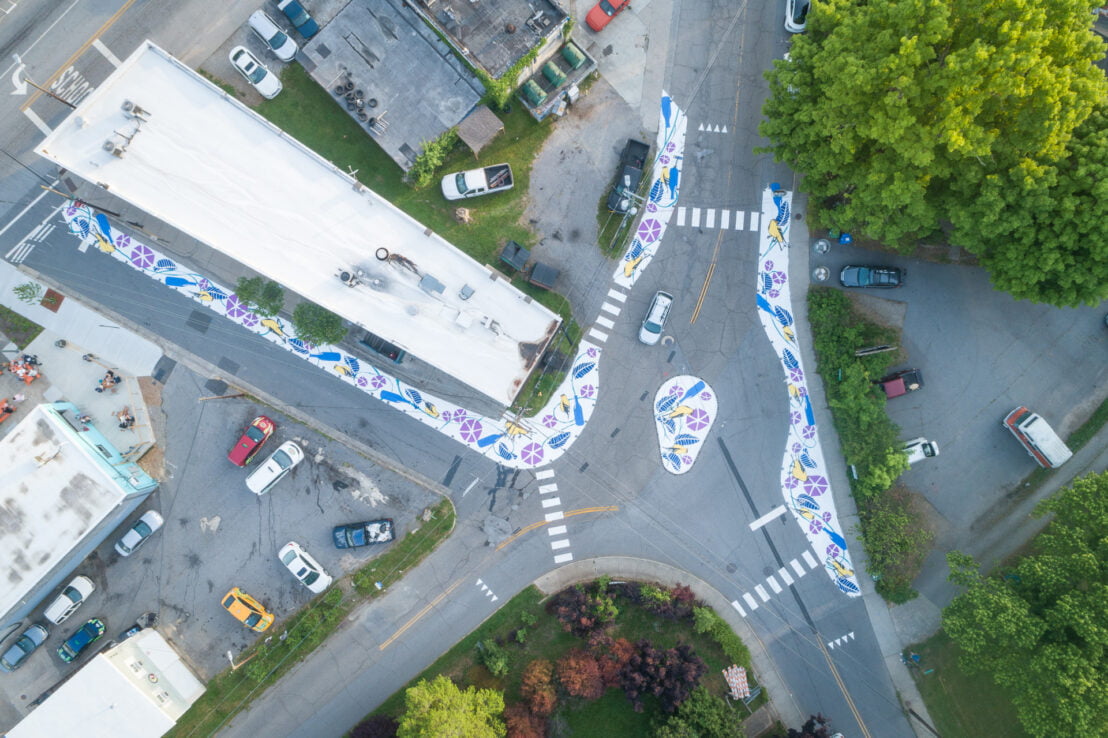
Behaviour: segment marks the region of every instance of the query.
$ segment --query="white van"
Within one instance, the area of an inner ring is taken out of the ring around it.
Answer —
[[[1008,428],[1040,466],[1044,468],[1056,468],[1072,457],[1072,452],[1041,416],[1032,412],[1026,407],[1021,406],[1008,413],[1002,424]]]
[[[45,617],[54,624],[61,624],[95,591],[95,586],[91,579],[82,575],[78,575],[66,585],[61,594],[48,606],[44,612]]]

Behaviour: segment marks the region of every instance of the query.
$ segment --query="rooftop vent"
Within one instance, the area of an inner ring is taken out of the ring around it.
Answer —
[[[150,114],[149,112],[135,103],[129,100],[126,100],[122,103],[121,108],[125,116],[129,118],[136,118],[143,121],[149,120]]]

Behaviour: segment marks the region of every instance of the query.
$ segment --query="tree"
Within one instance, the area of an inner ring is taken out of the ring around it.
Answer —
[[[405,691],[405,711],[400,720],[397,738],[423,738],[427,736],[456,736],[460,738],[505,738],[506,729],[501,717],[504,710],[503,694],[494,690],[470,687],[463,691],[447,677],[440,675],[430,681],[422,680]]]
[[[284,301],[284,292],[281,286],[273,281],[268,281],[261,277],[248,278],[242,276],[236,281],[235,293],[241,302],[247,305],[256,313],[265,317],[271,317],[277,315],[283,307]]]
[[[654,738],[682,738],[687,735],[696,738],[744,738],[744,732],[739,718],[724,700],[711,694],[704,687],[697,687],[679,707],[675,715],[671,716],[654,734]]]
[[[299,338],[309,343],[317,345],[336,344],[345,338],[347,330],[341,317],[311,302],[301,302],[294,310],[292,317],[293,324]]]
[[[910,249],[918,238],[943,236],[981,256],[1001,288],[1019,285],[1012,272],[1025,274],[1037,267],[1048,276],[1022,288],[1023,296],[1066,305],[1075,300],[1097,301],[1108,294],[1108,267],[1102,240],[1067,238],[1078,233],[1101,233],[1100,210],[1082,211],[1061,198],[1089,199],[1102,189],[1104,160],[1099,145],[1079,150],[1097,158],[1065,165],[1080,170],[1068,189],[1051,185],[1052,169],[1072,156],[1092,132],[1078,133],[1108,90],[1103,74],[1093,63],[1103,55],[1102,44],[1091,32],[1088,0],[888,0],[878,3],[830,0],[813,5],[806,34],[793,38],[789,58],[767,73],[771,91],[760,132],[772,141],[768,151],[805,175],[813,222],[864,234],[899,248]],[[1018,240],[1031,250],[1007,243],[1010,234],[1029,221],[1043,222]],[[1045,234],[1059,212],[1072,224],[1055,238]],[[1036,193],[1041,215],[1031,213],[1024,192]],[[1074,263],[1098,274],[1071,276]]]
[[[621,686],[637,713],[644,709],[643,698],[650,694],[657,697],[664,712],[673,713],[697,685],[707,667],[686,643],[667,650],[658,650],[648,641],[642,640],[635,644],[635,652],[620,673]]]
[[[529,711],[525,705],[516,703],[505,708],[504,716],[508,738],[545,738],[545,719]]]
[[[948,555],[952,581],[967,588],[943,612],[943,628],[964,653],[963,667],[971,673],[985,673],[1009,692],[1022,725],[1032,736],[1100,735],[1108,702],[1108,694],[1103,687],[1108,678],[1108,553],[1103,532],[1108,528],[1108,472],[1083,477],[1039,507],[1036,514],[1054,513],[1053,522],[1035,539],[1034,552],[1024,557],[1005,577],[980,575],[971,557],[955,553]]]
[[[563,655],[557,664],[557,673],[559,682],[570,696],[591,700],[597,699],[602,696],[605,690],[601,675],[599,664],[594,656],[580,649],[572,649]]]
[[[524,670],[521,679],[520,692],[523,699],[527,704],[531,712],[538,716],[545,717],[552,713],[557,703],[557,696],[554,688],[553,679],[554,670],[552,664],[546,660],[535,660],[528,664]]]
[[[350,731],[350,738],[394,738],[397,734],[399,723],[393,718],[386,715],[374,715],[360,722]]]
[[[588,650],[596,657],[600,671],[602,682],[605,688],[620,686],[620,673],[635,652],[635,646],[625,638],[614,639],[602,631],[595,631],[588,637]]]

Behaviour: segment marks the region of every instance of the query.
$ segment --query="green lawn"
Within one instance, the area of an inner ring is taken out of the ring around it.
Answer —
[[[403,713],[405,689],[422,679],[430,679],[439,674],[447,676],[463,687],[471,685],[503,691],[507,705],[520,700],[519,688],[523,669],[534,659],[545,659],[553,662],[571,648],[584,648],[584,641],[563,630],[559,621],[546,612],[542,593],[532,585],[508,602],[407,685],[395,693],[371,713],[399,716]],[[617,598],[620,614],[611,626],[610,635],[632,641],[648,639],[658,648],[668,648],[687,642],[708,667],[700,683],[712,694],[723,696],[728,691],[720,672],[731,663],[716,642],[708,635],[694,633],[691,622],[680,622],[658,618],[622,598]],[[647,734],[651,719],[662,715],[656,700],[647,699],[645,712],[636,714],[622,691],[612,689],[600,700],[591,703],[562,699],[552,721],[564,720],[570,726],[572,735],[623,736],[641,736]],[[494,677],[478,662],[476,642],[492,640],[501,644],[509,654],[509,673],[501,678]],[[514,637],[515,630],[520,629],[525,612],[536,618],[536,624],[526,628],[526,636],[522,645]],[[746,710],[735,708],[740,720],[747,716]],[[753,705],[755,710],[765,698],[760,697]]]
[[[4,306],[0,305],[0,335],[7,337],[21,349],[25,349],[43,329],[43,328]]]
[[[1027,736],[1015,716],[1013,705],[1002,690],[982,674],[966,675],[958,664],[959,648],[941,631],[927,641],[910,649],[921,655],[920,668],[912,671],[931,718],[943,738],[979,738],[983,736],[1003,736],[1007,738],[1023,738]]]
[[[299,65],[288,65],[282,75],[285,93],[270,101],[263,101],[255,110],[344,171],[356,170],[356,178],[375,192],[479,261],[496,267],[501,247],[510,239],[529,247],[537,242],[537,235],[521,220],[534,156],[552,130],[550,122],[536,123],[519,104],[508,114],[498,113],[506,128],[482,151],[479,160],[460,142],[442,165],[442,173],[503,162],[511,163],[515,181],[514,189],[505,192],[456,203],[446,201],[439,190],[437,178],[428,188],[414,190],[402,181],[403,172],[370,137],[366,129],[355,122],[332,94],[315,83]],[[456,221],[453,214],[457,205],[469,208],[474,221],[466,225]]]

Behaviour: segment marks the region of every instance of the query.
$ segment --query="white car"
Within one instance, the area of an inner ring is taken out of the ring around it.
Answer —
[[[790,33],[803,33],[806,29],[807,16],[810,10],[812,0],[786,0],[784,25],[786,30]]]
[[[279,551],[278,556],[281,561],[292,574],[312,592],[316,594],[323,592],[332,584],[333,580],[323,569],[321,565],[312,557],[296,542],[289,542]]]
[[[297,43],[290,38],[280,28],[263,10],[257,10],[250,16],[248,23],[250,28],[282,62],[291,62],[294,58],[299,49]]]
[[[639,340],[646,345],[655,345],[659,341],[673,301],[672,295],[663,291],[659,291],[653,297],[639,332]]]
[[[909,463],[913,464],[939,455],[940,451],[939,446],[936,442],[929,441],[922,437],[920,437],[906,442],[903,449],[907,455]]]
[[[304,454],[301,448],[293,441],[286,441],[266,459],[264,463],[246,478],[246,486],[258,496],[266,493],[298,464],[303,460]]]
[[[232,64],[255,88],[264,98],[271,99],[281,92],[283,87],[277,76],[268,70],[249,50],[242,46],[236,46],[231,51],[229,57]]]
[[[159,529],[163,526],[164,520],[158,512],[151,510],[142,515],[115,545],[116,552],[125,557],[130,555]]]
[[[95,589],[94,583],[86,576],[78,575],[66,585],[62,592],[44,611],[44,616],[51,622],[55,624],[61,624],[86,601]]]

